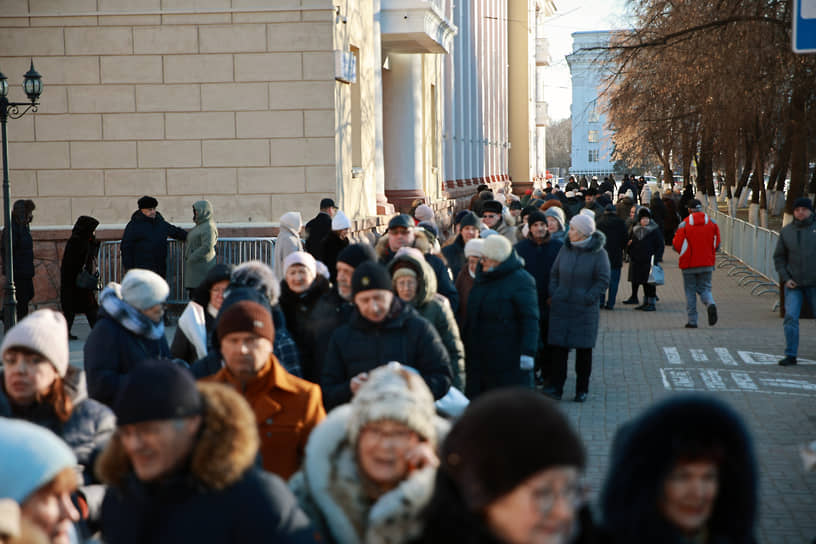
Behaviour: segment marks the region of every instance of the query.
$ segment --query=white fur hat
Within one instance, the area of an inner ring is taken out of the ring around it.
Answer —
[[[351,228],[351,224],[349,219],[342,210],[338,210],[336,214],[332,220],[331,229],[334,231],[338,231]]]
[[[512,246],[505,236],[501,235],[494,235],[484,239],[483,243],[482,256],[485,258],[501,262],[505,261],[510,255],[512,251]]]
[[[483,252],[484,240],[479,238],[476,238],[469,241],[465,244],[464,252],[466,257],[470,257],[473,256],[478,257],[482,257]]]
[[[422,377],[415,370],[392,361],[369,372],[369,378],[359,389],[351,402],[352,410],[348,425],[349,442],[355,446],[360,432],[371,421],[392,420],[405,425],[435,446],[437,438],[435,424],[435,408],[433,395]]]
[[[144,269],[131,269],[126,274],[122,282],[121,287],[122,299],[130,305],[139,310],[143,310],[165,302],[169,294],[169,287],[166,281],[160,276],[152,271]]]
[[[298,251],[291,253],[284,259],[283,263],[284,275],[289,267],[295,264],[303,265],[306,269],[310,271],[312,279],[316,276],[317,272],[316,265],[316,261],[312,255],[303,251]]]
[[[66,320],[62,314],[49,309],[43,309],[31,313],[8,331],[0,347],[0,353],[4,353],[7,349],[17,347],[24,348],[40,354],[52,364],[60,376],[65,377],[69,364],[69,355],[68,332]]]

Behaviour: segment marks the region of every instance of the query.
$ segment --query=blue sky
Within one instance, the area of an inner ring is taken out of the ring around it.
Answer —
[[[570,74],[565,58],[572,50],[572,42],[571,33],[579,31],[598,30],[626,28],[629,24],[626,15],[626,0],[555,0],[558,12],[544,24],[549,39],[552,64],[547,70],[547,85],[545,89],[549,106],[549,114],[552,121],[563,119],[570,116],[571,93]]]

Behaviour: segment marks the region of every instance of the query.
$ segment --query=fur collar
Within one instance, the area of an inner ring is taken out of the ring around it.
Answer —
[[[582,247],[577,247],[570,241],[568,237],[564,237],[564,243],[567,248],[577,251],[583,251],[591,253],[595,253],[601,251],[604,247],[606,240],[606,236],[602,231],[596,230],[590,237],[588,243]]]
[[[390,249],[388,245],[388,234],[384,233],[377,241],[375,245],[375,252],[378,258],[382,260],[386,260],[390,261],[394,254]],[[414,229],[415,237],[414,243],[411,245],[423,253],[423,255],[431,252],[432,245],[425,233],[418,229]]]
[[[215,490],[225,489],[239,480],[247,470],[253,466],[258,452],[259,442],[254,413],[240,395],[225,385],[199,382],[197,386],[205,401],[205,410],[202,426],[191,456],[190,471],[195,478],[206,487]],[[133,469],[118,436],[114,434],[97,461],[95,469],[100,481],[108,485],[121,486]]]
[[[383,495],[365,512],[368,505],[356,464],[354,448],[347,440],[349,421],[352,409],[350,405],[344,405],[333,410],[321,424],[313,430],[306,448],[302,470],[294,479],[301,479],[311,500],[315,503],[326,522],[334,540],[343,543],[363,542],[367,544],[405,542],[418,537],[421,532],[420,512],[430,500],[433,491],[436,469],[426,469],[415,471],[395,489]],[[441,441],[449,428],[448,422],[436,416],[437,437]],[[364,538],[359,536],[364,531]]]

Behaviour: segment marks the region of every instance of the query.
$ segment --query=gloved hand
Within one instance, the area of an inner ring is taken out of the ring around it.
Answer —
[[[530,356],[525,355],[521,355],[520,360],[520,370],[533,370],[534,366],[534,358]]]

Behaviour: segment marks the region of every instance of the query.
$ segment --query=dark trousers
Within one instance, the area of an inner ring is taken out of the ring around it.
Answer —
[[[636,293],[638,285],[643,285],[644,291],[644,295],[647,299],[651,297],[653,298],[656,297],[656,284],[634,284],[633,289]]]
[[[576,361],[575,366],[576,376],[576,393],[584,393],[588,392],[589,383],[592,365],[592,348],[576,348]],[[553,372],[551,385],[555,387],[558,392],[562,392],[567,375],[567,365],[569,348],[558,346],[553,346],[551,351],[552,371]]]
[[[14,285],[15,283],[16,313],[18,322],[28,315],[29,311],[29,304],[34,296],[33,278],[27,278],[19,279],[15,278]]]
[[[97,320],[98,308],[94,308],[85,312],[86,317],[91,328],[94,326]],[[71,329],[75,319],[76,313],[68,311],[63,311],[67,324],[69,334],[71,331]]]
[[[552,374],[551,363],[551,355],[552,347],[547,344],[548,330],[548,319],[540,319],[539,322],[540,333],[537,353],[535,356],[535,373],[541,383],[546,384],[550,379]],[[548,308],[540,309],[543,315],[549,315],[542,312],[548,312]]]
[[[622,268],[610,268],[610,280],[608,290],[608,300],[605,293],[601,295],[600,303],[602,306],[606,303],[609,308],[613,308],[615,303],[620,280]],[[634,287],[632,292],[635,292]]]
[[[474,400],[479,394],[487,392],[491,390],[506,387],[524,387],[533,388],[532,371],[521,370],[516,363],[516,368],[503,372],[496,372],[468,371],[466,374],[466,395],[470,400]]]

